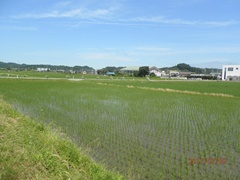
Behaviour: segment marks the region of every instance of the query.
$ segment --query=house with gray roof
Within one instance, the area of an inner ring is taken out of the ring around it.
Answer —
[[[127,67],[120,69],[119,73],[131,75],[135,73],[134,72],[140,71],[139,70],[140,66],[127,66]]]

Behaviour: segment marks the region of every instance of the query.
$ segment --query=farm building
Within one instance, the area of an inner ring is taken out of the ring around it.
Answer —
[[[126,67],[120,70],[119,73],[131,75],[131,74],[135,74],[133,73],[139,71],[140,66],[129,66],[127,67]]]
[[[222,69],[222,80],[233,81],[240,81],[240,65],[224,65]]]
[[[181,77],[185,77],[190,76],[192,72],[179,72],[179,76]]]

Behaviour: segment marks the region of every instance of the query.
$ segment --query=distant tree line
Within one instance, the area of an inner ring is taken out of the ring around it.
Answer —
[[[50,68],[52,72],[54,70],[59,70],[70,71],[70,70],[78,72],[86,71],[87,72],[92,72],[96,71],[91,67],[87,66],[76,66],[70,67],[72,66],[54,65],[42,65],[44,64],[33,65],[24,64],[10,63],[0,62],[0,69],[5,69],[12,70],[10,69],[21,70],[35,70],[38,68]],[[171,67],[167,67],[159,68],[163,71],[167,72],[171,70],[174,70],[182,72],[190,72],[198,74],[208,74],[212,72],[214,72],[221,73],[221,69],[213,68],[201,68],[193,67],[189,65],[184,63],[181,63]],[[125,67],[121,67],[107,66],[107,67],[97,70],[97,73],[100,74],[104,75],[108,72],[115,72],[116,75],[122,75],[118,72]],[[153,73],[149,74],[149,67],[147,66],[143,66],[139,68],[139,71],[135,71],[132,75],[136,77],[143,77],[147,75],[154,76],[155,74]]]
[[[188,64],[184,63],[180,63],[180,64],[175,65],[177,66],[158,68],[161,69],[163,71],[168,72],[171,70],[182,72],[189,72],[197,74],[209,74],[213,72],[217,73],[221,73],[222,70],[221,69],[213,68],[203,68],[193,67]],[[131,73],[130,76],[139,77],[143,77],[147,75],[148,75],[151,77],[157,76],[153,73],[150,73],[149,67],[147,66],[143,66],[139,68],[139,71],[134,71],[132,75]],[[105,74],[108,72],[115,72],[116,75],[121,75],[123,74],[119,74],[120,69],[124,68],[125,67],[120,67],[108,66],[106,67],[101,69],[96,72],[99,74]]]
[[[198,74],[208,74],[212,72],[216,72],[220,73],[221,71],[221,69],[213,68],[203,68],[193,67],[188,64],[182,63],[178,64],[176,66],[168,67],[166,67],[160,69],[165,71],[174,70],[184,72],[190,72]]]
[[[70,67],[72,66],[55,65],[45,65],[41,64],[35,65],[19,64],[15,63],[5,63],[0,61],[0,68],[3,69],[12,70],[12,69],[21,71],[22,70],[36,70],[38,68],[49,68],[52,70],[59,70],[70,71],[70,70],[74,71],[78,71],[80,72],[82,71],[91,72],[95,70],[91,67],[87,66],[76,66]]]

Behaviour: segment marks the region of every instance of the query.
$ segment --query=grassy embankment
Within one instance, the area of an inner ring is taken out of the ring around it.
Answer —
[[[7,103],[0,99],[0,179],[55,179],[123,179],[123,177],[115,173],[108,171],[102,166],[93,162],[90,158],[80,151],[76,145],[75,145],[56,129],[55,132],[45,125],[36,122],[24,116],[17,112]]]

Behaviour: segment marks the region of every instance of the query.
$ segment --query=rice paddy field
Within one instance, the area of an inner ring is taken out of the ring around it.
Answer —
[[[59,127],[80,147],[88,150],[88,154],[97,162],[104,164],[111,170],[118,171],[128,179],[240,179],[240,83],[229,82],[197,81],[147,81],[143,79],[134,80],[130,79],[111,79],[101,80],[96,78],[91,80],[70,81],[66,80],[35,80],[13,79],[0,79],[0,97],[14,106],[18,111],[39,121]]]

